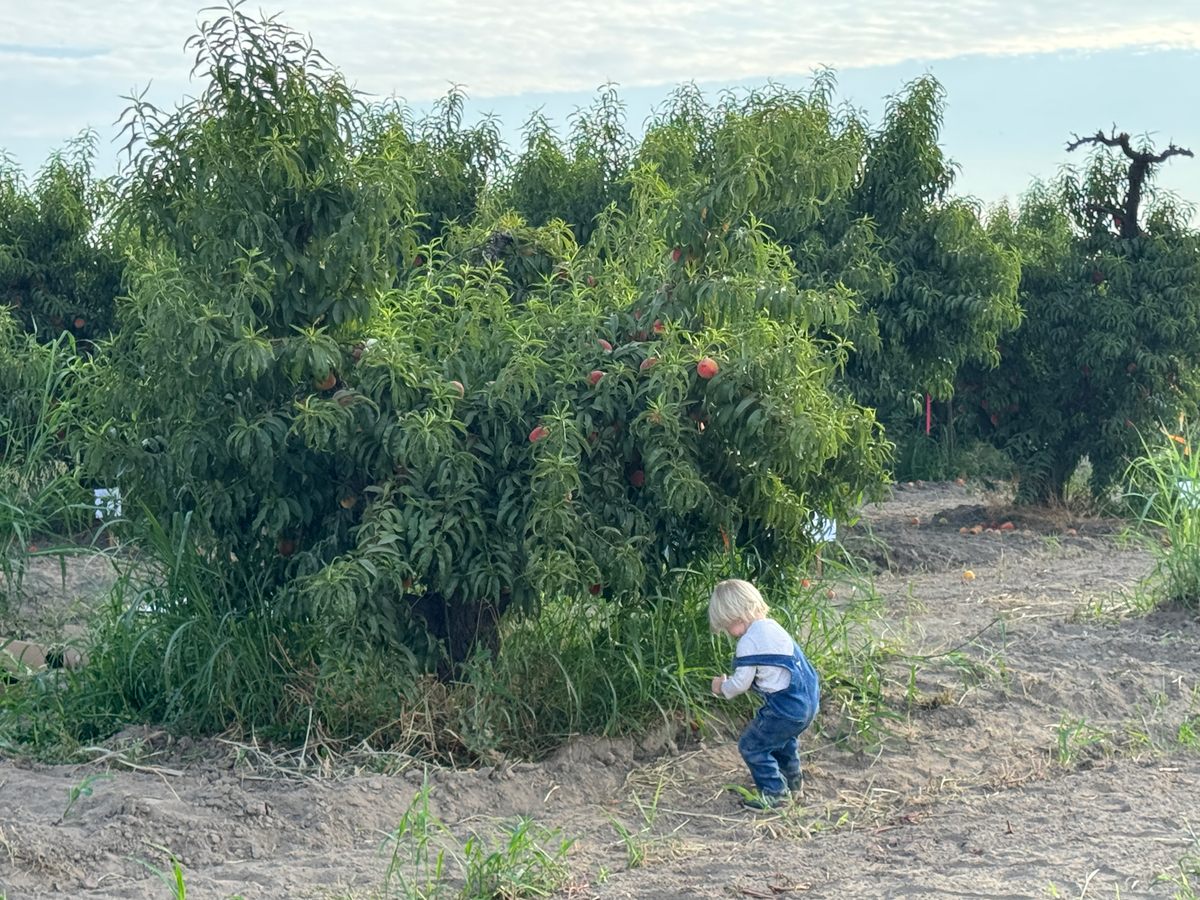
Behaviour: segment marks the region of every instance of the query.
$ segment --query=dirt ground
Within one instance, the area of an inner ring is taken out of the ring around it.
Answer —
[[[0,758],[0,897],[154,898],[176,896],[145,864],[163,868],[172,852],[182,865],[189,897],[380,898],[390,853],[383,845],[428,777],[432,810],[461,837],[473,829],[488,834],[515,816],[529,816],[575,841],[567,858],[572,879],[559,896],[617,898],[1173,897],[1178,887],[1168,880],[1200,855],[1200,752],[1186,729],[1200,725],[1200,621],[1177,610],[1133,614],[1130,597],[1152,568],[1151,556],[1125,539],[1119,522],[1008,511],[969,485],[903,485],[845,532],[846,545],[881,567],[873,582],[882,603],[878,634],[899,654],[890,665],[889,705],[896,713],[881,747],[866,753],[816,735],[805,738],[806,785],[797,803],[779,815],[741,812],[726,785],[747,781],[734,741],[711,738],[704,743],[577,741],[549,760],[462,771],[289,775],[253,748],[130,730],[103,744],[88,764],[51,766]],[[98,571],[46,576],[39,626],[71,627],[73,600],[106,578]],[[972,525],[1004,526],[1013,528],[971,535]],[[64,819],[70,791],[83,790]]]

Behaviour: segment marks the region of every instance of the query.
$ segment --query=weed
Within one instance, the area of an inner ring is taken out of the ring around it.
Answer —
[[[637,831],[632,831],[614,816],[609,813],[608,817],[626,850],[627,867],[631,869],[638,868],[648,861],[654,846],[659,839],[652,834],[658,815],[658,808],[665,785],[665,778],[659,776],[652,797],[648,802],[644,802],[636,792],[631,795],[631,801],[643,822]]]
[[[1200,751],[1200,716],[1193,715],[1183,720],[1178,727],[1176,734],[1176,741],[1181,747],[1193,751]]]
[[[143,860],[137,860],[140,864],[153,874],[169,889],[174,900],[186,900],[187,892],[183,869],[179,860],[170,850],[164,847],[154,847],[167,855],[169,862],[169,871],[164,871],[155,865]]]
[[[1154,882],[1169,884],[1176,888],[1172,900],[1196,900],[1200,895],[1200,839],[1189,829],[1189,833],[1192,839],[1192,847],[1178,862],[1173,870],[1158,874]]]
[[[390,889],[394,881],[406,896],[417,898],[436,898],[444,882],[446,863],[446,851],[437,847],[436,840],[449,830],[431,813],[429,805],[430,784],[426,780],[401,818],[388,840],[393,845],[385,879],[385,889]]]
[[[485,838],[473,834],[466,840],[462,851],[465,873],[464,897],[482,900],[493,898],[550,897],[565,881],[569,872],[563,860],[574,842],[561,836],[556,832],[537,825],[527,818],[522,817],[504,831],[499,846],[493,849]]]
[[[1092,748],[1103,748],[1111,742],[1112,734],[1087,723],[1085,719],[1063,716],[1056,728],[1056,758],[1060,765],[1067,766],[1072,765],[1081,753]]]
[[[573,841],[522,817],[502,830],[499,845],[478,834],[472,834],[460,844],[449,827],[431,812],[429,802],[431,787],[426,779],[387,840],[391,850],[385,880],[385,892],[398,891],[400,896],[414,900],[482,900],[549,897],[565,883],[569,873],[564,861]]]
[[[91,797],[93,793],[93,786],[99,782],[111,779],[112,775],[101,773],[93,773],[87,775],[77,784],[68,789],[68,800],[63,812],[57,822],[62,823],[66,819],[78,802],[82,799]]]
[[[1136,516],[1146,545],[1156,558],[1157,566],[1148,588],[1162,598],[1194,607],[1200,602],[1200,455],[1190,452],[1197,436],[1196,429],[1181,418],[1177,434],[1163,429],[1165,439],[1161,445],[1152,446],[1143,440],[1144,454],[1129,467],[1126,478],[1130,485],[1125,500]]]
[[[608,813],[609,820],[626,850],[626,864],[629,869],[639,868],[646,862],[648,844],[641,830],[635,833],[614,816]]]
[[[728,669],[731,645],[707,626],[707,598],[713,584],[727,576],[748,574],[739,559],[722,554],[696,569],[680,570],[670,593],[630,607],[577,597],[546,598],[537,614],[506,622],[499,654],[477,656],[466,665],[460,682],[446,684],[420,672],[411,658],[385,654],[337,622],[294,622],[275,614],[281,604],[259,583],[230,584],[219,563],[197,546],[186,515],[164,524],[143,515],[136,562],[124,562],[87,646],[88,666],[24,682],[0,697],[0,739],[7,748],[63,760],[135,720],[200,734],[256,735],[267,740],[303,746],[301,765],[316,765],[366,735],[373,746],[455,764],[501,756],[538,757],[579,733],[621,736],[663,728],[668,738],[691,737],[751,710],[751,699],[719,707],[707,691],[712,675]],[[878,595],[850,560],[830,559],[819,590],[804,587],[800,570],[782,570],[760,581],[776,619],[797,636],[825,685],[821,732],[853,747],[877,746],[895,715],[883,702],[887,651],[869,627],[879,608]]]

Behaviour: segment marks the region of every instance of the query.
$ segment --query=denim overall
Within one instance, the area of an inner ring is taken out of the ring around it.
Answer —
[[[793,641],[793,655],[775,654],[762,654],[734,657],[733,668],[748,666],[776,666],[787,670],[791,678],[788,687],[775,692],[763,692],[755,686],[751,689],[763,698],[764,702],[739,739],[738,748],[750,771],[758,789],[763,795],[781,796],[799,783],[801,770],[797,738],[813,721],[819,705],[819,678],[797,644]]]

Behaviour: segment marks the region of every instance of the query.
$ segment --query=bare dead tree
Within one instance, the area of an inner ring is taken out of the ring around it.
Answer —
[[[1111,135],[1105,135],[1102,130],[1093,135],[1084,137],[1073,135],[1074,140],[1067,144],[1068,153],[1085,144],[1118,147],[1129,161],[1127,176],[1127,190],[1120,206],[1110,206],[1099,204],[1089,204],[1087,209],[1111,217],[1118,226],[1121,237],[1127,239],[1139,236],[1141,231],[1138,219],[1144,184],[1152,166],[1163,163],[1172,156],[1195,156],[1190,149],[1179,147],[1172,143],[1164,150],[1158,153],[1136,150],[1132,147],[1130,135],[1125,132],[1117,133],[1114,125]]]

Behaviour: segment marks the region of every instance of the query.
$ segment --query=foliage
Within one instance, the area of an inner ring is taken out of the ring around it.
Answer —
[[[1099,495],[1121,478],[1125,465],[1142,451],[1140,436],[1194,408],[1195,359],[1200,358],[1200,333],[1195,326],[1200,309],[1200,236],[1187,224],[1187,212],[1164,197],[1150,207],[1136,237],[1126,238],[1109,216],[1097,216],[1095,208],[1113,203],[1123,190],[1124,171],[1101,151],[1082,173],[1067,169],[1055,183],[1038,185],[1027,195],[1016,217],[999,210],[990,224],[994,237],[1021,255],[1022,267],[1020,299],[1026,317],[1020,331],[1003,345],[1001,366],[991,373],[966,373],[962,386],[964,406],[973,409],[981,435],[1011,455],[1019,472],[1022,496],[1031,499],[1059,498],[1081,458],[1089,457],[1093,471],[1093,492]]]
[[[1014,472],[1012,461],[1000,450],[979,438],[973,427],[973,417],[968,425],[968,417],[955,414],[953,402],[932,405],[934,423],[929,434],[925,434],[922,419],[919,427],[907,424],[899,435],[894,431],[889,435],[897,442],[892,472],[896,482],[915,481],[945,481],[970,476],[991,481],[1012,481]]]
[[[714,555],[692,570],[677,573],[663,592],[627,609],[592,597],[560,597],[546,603],[538,616],[508,620],[498,656],[478,652],[464,667],[460,681],[446,685],[421,675],[413,659],[371,648],[341,622],[294,622],[257,595],[248,599],[245,612],[230,611],[222,596],[230,589],[223,573],[200,553],[186,521],[148,525],[136,559],[119,565],[120,577],[84,645],[89,664],[78,670],[51,670],[13,684],[0,697],[0,747],[62,760],[131,723],[151,722],[187,733],[254,734],[263,740],[306,745],[304,764],[318,765],[360,747],[457,765],[504,756],[540,757],[580,732],[623,737],[666,726],[669,734],[707,727],[727,710],[715,707],[707,689],[713,673],[727,666],[732,645],[709,631],[706,599],[713,583],[725,576],[750,574],[754,560],[736,555]],[[858,746],[876,740],[882,724],[882,647],[871,636],[872,592],[854,572],[826,559],[827,582],[806,584],[794,568],[760,580],[776,619],[798,636],[823,679],[824,697],[819,727],[826,736]],[[832,587],[849,596],[866,588],[865,599],[850,603],[825,596]]]
[[[94,177],[92,171],[98,137],[88,131],[51,157],[28,186],[16,168],[0,159],[0,303],[7,305],[26,331],[36,333],[42,341],[52,340],[65,331],[86,344],[108,335],[114,326],[114,300],[121,287],[122,257],[104,213],[111,207],[111,185]]]
[[[578,242],[585,243],[592,234],[595,218],[610,205],[626,208],[629,187],[626,177],[629,173],[632,140],[626,131],[623,107],[612,84],[602,90],[592,109],[575,114],[568,143],[561,143],[545,118],[537,113],[525,125],[523,150],[504,179],[503,200],[533,226],[545,225],[556,219],[569,224]]]
[[[880,340],[855,358],[850,378],[859,399],[878,407],[888,423],[916,418],[922,410],[923,394],[945,401],[953,394],[957,372],[969,362],[985,369],[999,362],[998,339],[1016,327],[1020,318],[1015,297],[1020,268],[1015,254],[988,236],[972,203],[948,197],[954,171],[938,144],[945,93],[935,79],[924,77],[890,100],[882,127],[869,139],[863,177],[853,202],[856,213],[870,223],[879,241],[879,253],[884,266],[883,290],[864,292],[864,314],[877,320]]]
[[[234,608],[254,599],[299,620],[353,622],[371,638],[436,660],[426,627],[460,663],[480,638],[492,644],[504,609],[534,609],[543,597],[588,592],[622,603],[656,592],[672,570],[731,541],[751,547],[764,567],[804,552],[811,512],[846,513],[881,476],[885,450],[872,417],[834,387],[849,350],[834,330],[848,321],[849,305],[796,289],[788,258],[755,221],[748,198],[735,191],[721,210],[737,227],[708,232],[694,182],[674,191],[646,166],[629,175],[629,209],[599,215],[589,244],[579,247],[560,219],[536,229],[491,204],[418,251],[423,263],[396,273],[392,260],[417,258],[412,229],[396,228],[414,208],[416,168],[399,136],[390,144],[315,51],[272,21],[253,23],[235,10],[209,24],[193,42],[209,83],[170,117],[138,101],[126,118],[139,147],[122,202],[122,218],[140,233],[121,330],[95,382],[111,416],[92,430],[91,463],[118,475],[131,498],[162,520],[186,511],[210,559],[228,569]],[[603,144],[612,116],[579,127]],[[668,250],[688,237],[697,261],[679,262]],[[509,263],[529,255],[553,264],[549,274]]]
[[[271,585],[281,583],[295,542],[317,534],[333,552],[346,543],[350,522],[341,506],[349,477],[344,458],[315,448],[317,433],[353,416],[335,373],[351,364],[349,333],[369,315],[377,294],[392,285],[397,257],[412,257],[415,239],[401,223],[412,220],[413,172],[392,156],[386,136],[363,134],[370,121],[340,75],[329,69],[316,50],[273,21],[251,22],[235,9],[211,22],[191,43],[207,79],[204,90],[169,116],[138,99],[125,116],[135,154],[117,213],[140,239],[129,269],[130,296],[122,309],[122,327],[91,382],[97,404],[88,447],[90,468],[125,487],[128,497],[166,522],[177,512],[191,512],[217,560],[239,560],[230,572]]]
[[[390,160],[412,171],[415,191],[414,209],[420,211],[420,219],[416,224],[398,220],[395,224],[399,228],[415,227],[416,240],[407,258],[396,259],[398,268],[419,267],[423,259],[414,246],[440,238],[452,224],[470,222],[489,185],[498,175],[506,156],[496,121],[488,116],[470,127],[464,126],[465,93],[456,86],[437,103],[431,113],[413,124],[407,108],[389,103],[366,109],[364,117],[365,152]]]
[[[47,344],[39,343],[34,335],[22,333],[14,319],[0,310],[0,382],[6,386],[0,397],[0,617],[7,613],[13,597],[18,594],[27,548],[40,535],[77,531],[86,520],[83,491],[75,477],[69,444],[79,398],[74,392],[79,364],[69,334]]]
[[[269,605],[270,596],[244,574],[242,584],[230,583],[229,573],[205,559],[186,518],[164,523],[142,518],[138,553],[130,559],[111,558],[119,576],[79,650],[87,656],[87,666],[74,670],[50,669],[12,686],[0,696],[0,746],[25,748],[47,758],[62,759],[132,723],[151,722],[190,733],[255,733],[268,740],[301,742],[314,726],[329,744],[370,733],[379,744],[405,749],[418,739],[406,731],[403,710],[420,705],[418,672],[399,654],[382,654],[357,643],[333,622],[296,622]],[[245,612],[229,609],[229,591],[260,592],[244,598]]]
[[[695,214],[703,227],[681,235],[688,261],[705,252],[702,231],[711,235],[756,217],[791,254],[798,289],[827,299],[836,331],[850,341],[846,381],[857,400],[876,408],[891,432],[906,435],[925,395],[949,400],[958,370],[969,362],[991,365],[997,361],[997,340],[1019,322],[1015,298],[1018,270],[1015,254],[991,240],[971,203],[948,197],[954,172],[937,144],[943,111],[943,89],[933,78],[921,78],[890,101],[883,124],[873,133],[855,111],[833,107],[833,75],[820,72],[807,92],[772,86],[741,98],[728,94],[716,109],[707,108],[694,89],[682,89],[650,129],[638,153],[674,185],[691,185]]]
[[[1125,474],[1128,487],[1126,498],[1144,532],[1147,544],[1158,560],[1152,581],[1154,590],[1161,593],[1166,600],[1192,607],[1200,606],[1200,462],[1191,450],[1196,446],[1197,431],[1181,417],[1176,428],[1162,430],[1162,439],[1143,443],[1143,452],[1131,465]]]
[[[359,619],[402,634],[404,603],[415,603],[438,634],[452,636],[434,617],[490,616],[511,604],[530,610],[545,596],[588,592],[621,602],[654,592],[673,568],[719,548],[722,535],[754,546],[765,562],[804,546],[809,512],[820,507],[845,511],[878,476],[880,457],[870,418],[828,389],[839,364],[838,351],[808,340],[805,321],[790,324],[755,308],[764,274],[747,251],[739,284],[691,316],[662,289],[666,274],[657,221],[615,215],[600,225],[610,263],[577,251],[550,280],[515,299],[502,269],[473,263],[479,245],[498,229],[484,226],[454,236],[417,281],[387,297],[368,329],[374,342],[346,379],[366,402],[355,406],[354,443],[344,447],[357,460],[363,509],[354,535],[357,546],[303,581],[317,602],[367,613]],[[670,210],[670,196],[653,180],[635,190],[657,191],[647,208]],[[720,374],[708,381],[697,372],[699,359],[719,359]],[[778,289],[765,298],[785,303],[790,281],[776,276]],[[760,246],[759,235],[738,235],[748,248]],[[503,231],[520,232],[520,222],[508,218]]]
[[[501,829],[500,841],[474,832],[461,843],[449,827],[430,810],[431,785],[425,781],[385,843],[391,848],[385,882],[385,893],[420,900],[487,900],[553,896],[560,890],[570,874],[565,859],[574,841],[523,816]]]
[[[474,754],[512,751],[535,756],[554,748],[574,734],[628,735],[652,726],[698,730],[728,712],[714,706],[708,689],[712,674],[727,668],[732,646],[708,630],[707,604],[712,585],[723,577],[750,573],[753,562],[737,555],[721,555],[678,575],[668,593],[647,599],[634,610],[622,610],[573,597],[548,604],[537,617],[513,623],[497,660],[477,660],[470,671],[474,684],[506,686],[492,691],[479,690],[460,727]],[[824,683],[823,711],[818,727],[829,737],[869,742],[880,717],[878,686],[883,650],[870,637],[868,621],[873,614],[869,588],[860,602],[836,605],[825,595],[833,586],[850,592],[865,587],[855,573],[828,562],[831,579],[820,584],[805,583],[797,569],[786,569],[760,581],[774,617],[799,639]]]
[[[770,86],[741,98],[729,93],[712,109],[693,88],[680,89],[650,127],[639,149],[638,161],[654,169],[681,198],[676,224],[681,267],[686,274],[710,275],[723,264],[732,236],[760,229],[789,250],[794,264],[789,270],[805,302],[824,316],[813,325],[857,338],[863,337],[853,301],[866,281],[854,277],[869,264],[854,259],[863,249],[857,235],[830,247],[822,230],[823,223],[845,211],[865,149],[862,125],[852,113],[838,114],[830,106],[831,77],[822,76],[807,93]]]

